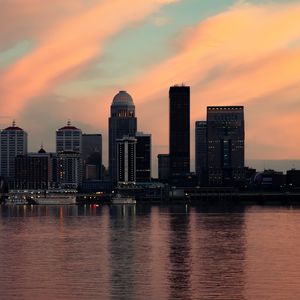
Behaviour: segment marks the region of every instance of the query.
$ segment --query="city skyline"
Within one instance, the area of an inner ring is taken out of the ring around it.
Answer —
[[[103,136],[103,161],[107,167],[107,121],[112,98],[118,90],[126,89],[133,96],[139,120],[139,130],[151,133],[153,138],[153,169],[156,173],[156,157],[158,153],[168,153],[168,86],[183,82],[191,87],[191,157],[194,162],[194,122],[204,118],[207,105],[244,105],[246,113],[246,159],[299,159],[299,103],[298,96],[300,88],[298,81],[300,73],[298,58],[300,34],[299,20],[300,5],[294,1],[210,1],[206,3],[192,0],[188,1],[155,0],[131,2],[135,9],[128,11],[126,1],[80,1],[60,1],[49,4],[31,0],[25,2],[15,1],[4,1],[1,13],[2,26],[0,44],[0,80],[1,100],[4,108],[1,114],[1,127],[5,128],[14,120],[29,133],[29,151],[37,151],[42,141],[47,151],[53,151],[55,147],[54,132],[69,119],[84,132],[100,132]],[[118,21],[120,15],[111,11],[122,11],[122,21]],[[13,27],[4,25],[13,22]],[[152,122],[154,115],[157,122]]]

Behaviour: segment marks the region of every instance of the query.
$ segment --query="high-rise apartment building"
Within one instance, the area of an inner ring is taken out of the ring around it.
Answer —
[[[82,148],[83,170],[83,178],[88,180],[90,179],[97,180],[101,180],[102,166],[102,134],[82,134]]]
[[[206,184],[207,172],[207,122],[205,121],[196,121],[195,126],[195,165],[196,173],[198,177],[201,184],[204,185]]]
[[[58,174],[57,179],[59,187],[64,188],[77,189],[82,182],[82,159],[80,153],[73,151],[63,151],[58,153],[56,161],[57,165],[57,172]]]
[[[66,126],[65,126],[61,128],[56,131],[56,152],[58,153],[64,151],[73,151],[79,153],[83,152],[82,151],[82,131],[74,126],[72,126],[70,121],[68,121]]]
[[[117,140],[127,136],[131,137],[135,137],[137,129],[137,119],[135,116],[135,106],[132,97],[125,91],[120,91],[114,98],[112,102],[111,109],[111,114],[109,120],[109,166],[110,178],[113,183],[115,183],[118,181],[117,158]]]
[[[12,126],[8,127],[0,132],[0,175],[7,179],[11,188],[13,188],[15,176],[15,157],[18,155],[27,155],[27,133],[21,128],[16,126],[15,122],[13,122]]]
[[[170,87],[169,94],[169,112],[170,116],[169,121],[169,148],[170,170],[170,177],[174,177],[189,173],[190,171],[190,87],[182,85],[183,86],[174,86]]]
[[[136,181],[139,182],[146,182],[151,181],[151,134],[145,134],[141,132],[137,132],[135,137],[137,142],[136,145]]]
[[[118,139],[117,142],[117,171],[118,169],[117,178],[117,182],[120,183],[132,183],[136,182],[136,139],[133,137],[123,137],[122,139]]]
[[[207,108],[207,152],[208,174],[208,180],[210,185],[231,185],[243,181],[245,176],[244,161],[245,152],[244,113],[244,108],[241,106],[211,106]]]

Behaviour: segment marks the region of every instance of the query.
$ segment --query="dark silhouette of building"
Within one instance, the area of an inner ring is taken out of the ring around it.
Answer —
[[[102,134],[82,134],[82,148],[83,170],[83,179],[92,180],[100,180],[102,177],[101,173],[102,173]]]
[[[210,185],[223,186],[233,185],[244,181],[245,174],[244,165],[244,158],[245,154],[244,143],[245,139],[244,128],[244,108],[241,106],[211,106],[207,108],[207,143],[208,181]]]
[[[109,166],[110,178],[113,183],[117,183],[117,144],[116,140],[121,139],[126,136],[134,137],[136,133],[137,129],[137,120],[135,116],[135,106],[131,96],[125,91],[120,91],[114,98],[111,107],[111,115],[109,119]]]
[[[53,164],[53,155],[47,152],[42,148],[36,153],[30,153],[27,155],[18,155],[15,159],[15,189],[28,189],[30,190],[47,189],[53,186],[53,172],[52,168]]]
[[[151,181],[151,134],[145,134],[141,132],[137,132],[136,137],[137,142],[136,145],[136,181],[139,182],[146,182]]]
[[[169,156],[168,154],[158,154],[158,177],[159,181],[164,183],[168,181],[170,173],[170,169]]]
[[[123,137],[122,139],[118,139],[117,142],[117,168],[118,172],[117,177],[117,182],[120,183],[134,183],[136,180],[136,139],[132,137]]]
[[[207,184],[207,122],[205,121],[196,121],[195,126],[195,164],[196,174],[199,178],[199,182],[202,186]]]
[[[169,122],[169,130],[170,128],[169,141],[170,177],[175,177],[180,175],[190,173],[190,87],[186,86],[171,86],[169,92],[169,111],[170,115]]]
[[[298,170],[292,169],[287,171],[286,179],[287,183],[287,186],[290,190],[297,189],[299,190],[300,188],[300,170]]]

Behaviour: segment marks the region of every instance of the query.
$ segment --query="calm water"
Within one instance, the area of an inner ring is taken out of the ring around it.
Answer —
[[[210,299],[214,300],[245,299],[300,299],[300,209],[294,208],[253,207],[224,209],[201,208],[184,206],[108,207],[75,206],[69,207],[44,206],[26,207],[0,207],[0,299],[81,299]]]

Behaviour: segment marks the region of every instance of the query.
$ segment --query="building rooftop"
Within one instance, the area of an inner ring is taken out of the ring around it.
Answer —
[[[71,121],[68,121],[66,126],[63,127],[58,130],[80,130],[78,128],[72,125],[71,126]]]
[[[23,129],[17,126],[16,127],[16,123],[17,122],[13,121],[12,126],[10,126],[4,129],[5,130],[18,130],[23,131]]]
[[[125,91],[119,91],[119,93],[115,95],[113,99],[112,106],[134,106],[134,103],[132,97]]]

